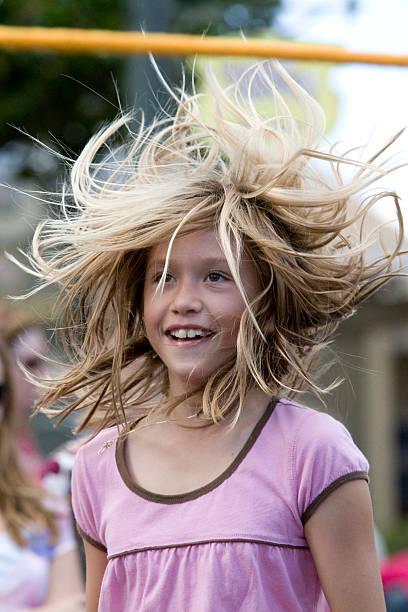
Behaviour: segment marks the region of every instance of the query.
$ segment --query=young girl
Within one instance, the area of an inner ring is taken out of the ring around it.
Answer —
[[[7,345],[0,335],[0,540],[0,609],[4,612],[30,610],[34,609],[38,612],[78,612],[84,609],[83,589],[74,534],[69,509],[65,504],[50,496],[46,503],[45,491],[35,484],[20,466],[15,443],[14,414],[13,403],[16,395],[14,385],[13,369]]]
[[[45,361],[39,357],[46,352],[46,340],[45,333],[39,321],[31,311],[18,308],[14,305],[0,305],[0,333],[7,344],[15,392],[14,397],[13,429],[18,460],[22,468],[32,476],[39,483],[46,467],[46,461],[41,451],[30,422],[30,418],[35,401],[38,397],[38,388],[29,380],[20,366],[36,376],[44,376],[46,368]]]
[[[224,90],[210,72],[207,76],[213,98],[211,122],[201,118],[198,95],[178,91],[176,113],[134,133],[127,115],[94,136],[71,169],[71,200],[64,191],[64,218],[45,223],[36,233],[31,261],[44,284],[59,283],[69,369],[49,385],[40,405],[46,409],[65,396],[71,401],[62,415],[83,409],[83,427],[94,424],[95,436],[78,452],[73,475],[73,507],[87,552],[87,611],[309,611],[376,612],[385,609],[374,544],[367,462],[339,421],[294,401],[305,388],[320,396],[317,356],[341,320],[351,315],[358,304],[398,271],[392,267],[401,245],[403,230],[397,195],[383,192],[356,199],[355,195],[387,172],[374,157],[366,163],[318,150],[325,126],[320,106],[276,64],[277,77],[303,111],[301,118],[293,117],[273,82],[269,64],[256,64],[233,86]],[[367,250],[377,237],[366,239],[364,220],[380,196],[396,207],[399,231],[395,246],[368,260]],[[267,114],[263,116],[255,109],[255,97],[267,94]],[[354,165],[354,174],[346,183],[340,178],[343,164]],[[123,128],[128,138],[118,140]]]

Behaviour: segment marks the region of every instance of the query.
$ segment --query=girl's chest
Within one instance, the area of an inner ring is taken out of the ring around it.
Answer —
[[[125,450],[125,458],[130,477],[135,484],[147,490],[162,495],[178,495],[204,487],[222,475],[231,465],[241,452],[245,442],[246,431],[240,432],[221,432],[217,436],[214,432],[185,430],[173,432],[164,430],[160,432],[153,432],[148,436],[130,437]]]
[[[104,479],[110,486],[99,490],[100,501],[96,506],[97,521],[101,526],[99,541],[106,545],[109,559],[128,551],[136,552],[184,546],[189,543],[242,541],[305,548],[304,530],[296,505],[296,491],[289,490],[285,471],[265,441],[251,445],[247,443],[236,453],[240,446],[230,447],[231,455],[218,455],[215,446],[206,445],[198,451],[191,446],[188,456],[182,453],[168,454],[166,450],[150,454],[147,450],[132,457],[137,463],[133,474],[126,464],[123,441],[116,449],[116,468],[110,466]]]
[[[124,445],[124,459],[130,480],[138,486],[161,495],[178,495],[205,487],[215,480],[220,479],[246,456],[269,416],[270,410],[261,404],[249,412],[242,414],[232,427],[228,420],[203,427],[193,426],[181,427],[171,422],[159,424],[133,431],[128,437]]]
[[[219,436],[205,438],[200,435],[173,439],[174,444],[167,446],[156,428],[155,439],[142,440],[131,435],[117,441],[116,450],[109,448],[103,456],[100,472],[101,483],[97,491],[97,502],[93,502],[100,540],[108,550],[108,557],[119,555],[125,551],[138,551],[184,545],[188,542],[233,541],[258,542],[304,548],[306,544],[301,520],[297,507],[296,488],[290,485],[287,478],[288,470],[280,446],[274,443],[273,427],[266,410],[255,427],[243,428],[238,436],[223,444]],[[117,461],[112,462],[112,450]]]

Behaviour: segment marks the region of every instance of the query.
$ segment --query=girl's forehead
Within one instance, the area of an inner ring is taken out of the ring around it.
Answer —
[[[200,270],[203,266],[208,268],[221,266],[222,270],[232,270],[221,245],[217,230],[213,228],[196,230],[177,236],[173,242],[169,239],[151,248],[148,255],[147,264],[148,269],[157,268],[164,269],[166,264],[168,251],[171,245],[170,256],[168,261],[171,266],[187,268],[196,268]],[[245,250],[240,257],[234,257],[234,244],[232,246],[233,265],[238,264],[236,271],[242,281],[260,289],[259,273],[252,257]]]
[[[172,243],[170,238],[154,246],[149,249],[148,258],[149,263],[157,259],[165,259],[169,251],[171,245],[170,254],[170,260],[180,257],[196,256],[201,255],[206,256],[211,255],[222,259],[226,259],[224,253],[220,244],[217,231],[212,229],[201,229],[189,231],[179,235],[178,234]]]
[[[46,346],[46,341],[44,333],[39,327],[31,326],[20,332],[12,344],[13,354],[19,359],[24,359],[27,355],[31,355],[33,351],[40,353],[44,353]]]

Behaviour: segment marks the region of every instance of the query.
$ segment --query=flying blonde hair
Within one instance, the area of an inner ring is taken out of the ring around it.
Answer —
[[[62,218],[46,221],[36,229],[29,263],[44,287],[55,283],[61,288],[56,310],[61,310],[61,325],[69,366],[58,379],[42,382],[46,390],[38,406],[48,409],[63,397],[69,400],[62,417],[77,409],[85,410],[82,427],[93,422],[97,430],[114,423],[123,425],[167,400],[168,382],[166,368],[152,349],[144,333],[142,303],[146,256],[151,247],[170,239],[168,259],[175,236],[201,228],[214,228],[246,305],[238,335],[236,356],[203,385],[203,414],[216,422],[232,409],[239,412],[248,389],[257,386],[269,394],[292,396],[308,388],[318,395],[323,392],[315,380],[316,354],[326,345],[338,323],[351,315],[358,304],[400,271],[399,256],[403,238],[403,222],[397,195],[391,192],[360,194],[393,168],[377,159],[391,143],[365,162],[320,149],[325,127],[324,113],[316,101],[277,63],[255,63],[235,84],[223,89],[210,69],[206,75],[212,98],[212,120],[203,120],[198,93],[168,87],[177,105],[175,113],[133,130],[134,116],[125,114],[93,136],[71,168],[70,181],[62,193]],[[396,210],[397,228],[394,247],[369,261],[367,253],[370,243],[364,228],[369,211],[376,202],[388,196]],[[254,260],[262,285],[262,293],[249,305],[240,277],[239,266],[243,254]],[[275,85],[270,65],[301,108],[301,117],[294,117]],[[271,100],[266,114],[257,112],[254,92],[261,86]],[[340,173],[345,164],[355,170],[346,182]]]

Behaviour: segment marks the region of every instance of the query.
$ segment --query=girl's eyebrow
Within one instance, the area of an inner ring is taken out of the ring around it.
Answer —
[[[200,258],[200,265],[208,266],[221,265],[228,265],[226,258],[215,257],[217,258],[211,257],[207,258]],[[164,267],[165,263],[165,259],[154,259],[148,264],[148,268],[155,267]],[[172,260],[169,261],[172,263]]]

